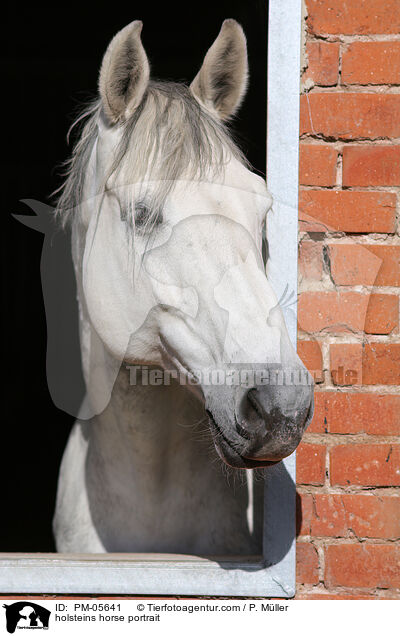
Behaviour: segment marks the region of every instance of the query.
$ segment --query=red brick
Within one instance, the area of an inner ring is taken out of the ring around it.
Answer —
[[[297,348],[298,354],[307,368],[311,371],[316,370],[322,370],[322,355],[320,345],[318,342],[312,341],[299,340],[297,343]]]
[[[313,495],[306,493],[296,493],[296,535],[310,535],[310,523],[313,516]]]
[[[341,74],[342,82],[348,84],[400,84],[400,42],[396,41],[385,41],[383,42],[352,42],[344,53],[342,59],[342,67]]]
[[[357,537],[391,539],[396,539],[400,537],[400,497],[386,496],[362,495],[346,495],[341,496],[346,516],[348,526]]]
[[[336,173],[337,151],[330,146],[313,144],[300,144],[299,167],[299,180],[301,185],[326,186],[331,186],[335,185],[336,179]]]
[[[313,33],[348,34],[383,34],[398,33],[400,29],[400,5],[398,0],[360,0],[356,2],[352,0],[306,0],[308,15],[307,23],[309,31]]]
[[[346,386],[356,384],[380,384],[395,385],[400,384],[400,343],[391,343],[373,342],[363,347],[359,344],[331,344],[330,349],[330,364],[332,379],[335,385]]]
[[[336,139],[345,139],[349,140],[362,138],[373,139],[384,137],[389,138],[400,136],[400,94],[381,93],[377,94],[365,93],[344,93],[324,92],[306,94],[301,97],[300,134],[322,135]]]
[[[313,545],[306,543],[297,543],[296,550],[296,582],[302,584],[316,584],[319,582],[318,565],[318,554],[316,549]]]
[[[382,259],[372,254],[366,245],[346,244],[331,244],[326,247],[329,259],[331,277],[336,285],[355,285],[359,284],[373,286],[382,264]]]
[[[302,524],[302,534],[308,534],[314,536],[339,536],[343,537],[347,535],[346,518],[343,505],[340,499],[340,495],[336,496],[323,494],[325,495],[310,495],[312,502],[311,507],[308,501],[305,502],[304,513],[310,515],[308,519]]]
[[[365,346],[363,351],[362,370],[362,378],[363,384],[372,385],[378,384],[393,385],[400,385],[400,343],[372,343]]]
[[[310,341],[298,340],[297,345],[297,351],[299,356],[312,375],[315,381],[319,382],[323,381],[322,372],[322,354],[320,344],[314,341]]]
[[[301,496],[301,510],[299,515],[300,535],[336,537],[348,537],[354,535],[360,538],[371,538],[396,539],[400,537],[400,497],[385,496],[379,497],[374,495],[358,494],[313,494],[306,494]]]
[[[325,467],[326,447],[318,444],[309,444],[302,442],[297,449],[297,459],[296,463],[297,469],[297,483],[302,484],[322,485],[325,480]]]
[[[335,446],[330,451],[330,479],[332,485],[346,485],[353,484],[367,486],[400,486],[400,471],[399,467],[400,453],[400,445],[392,444],[352,444]]]
[[[326,568],[325,581],[328,587],[338,586],[364,588],[395,588],[400,586],[400,546],[396,545],[343,544],[326,546],[325,561]]]
[[[369,295],[364,327],[365,333],[372,334],[390,334],[395,328],[397,332],[399,321],[399,298],[395,295],[373,293]]]
[[[315,427],[314,432],[327,432],[335,434],[348,434],[365,433],[371,435],[400,435],[400,396],[396,395],[373,393],[341,393],[331,392],[319,392],[315,394],[317,405],[312,423]]]
[[[323,269],[323,251],[322,244],[304,240],[299,244],[299,272],[302,277],[312,280],[321,280]]]
[[[326,400],[327,392],[320,392],[318,391],[314,393],[314,413],[313,418],[307,430],[308,432],[317,433],[324,433],[328,432],[327,426],[326,413]]]
[[[335,385],[348,386],[362,384],[362,373],[363,369],[362,348],[361,344],[330,344],[330,367],[332,380]]]
[[[328,249],[329,253],[331,274],[336,285],[365,285],[388,286],[400,286],[400,246],[340,244],[330,245]]]
[[[364,346],[358,344],[330,344],[330,365],[333,384],[344,386],[357,384],[372,385],[380,384],[387,385],[395,385],[400,384],[400,343],[371,343]]]
[[[296,600],[380,600],[376,597],[371,595],[361,595],[331,594],[315,593],[311,590],[306,592],[296,593]],[[397,595],[393,598],[399,598]]]
[[[313,535],[314,536],[346,536],[345,514],[342,505],[338,502],[334,500],[332,495],[316,495],[305,493],[297,497],[297,534],[301,536]]]
[[[360,146],[348,146],[343,149],[343,186],[395,186],[400,185],[400,145],[394,145],[390,146],[382,145],[364,145]]]
[[[384,246],[378,245],[372,246],[372,245],[367,247],[371,253],[382,260],[381,266],[375,281],[375,285],[380,286],[400,286],[400,246]]]
[[[338,84],[339,60],[339,43],[332,43],[320,41],[314,41],[306,43],[306,50],[308,61],[308,66],[303,76],[303,82],[310,78],[316,85],[327,86],[332,86]]]
[[[301,224],[301,229],[305,231],[342,231],[352,233],[365,233],[372,232],[391,233],[395,231],[396,194],[387,192],[360,191],[316,190],[301,190],[299,196],[299,217]]]
[[[298,306],[298,316],[299,328],[308,333],[316,333],[323,330],[330,333],[339,333],[345,331],[362,331],[373,334],[390,334],[398,325],[398,296],[386,294],[363,294],[356,292],[302,292],[300,296]]]

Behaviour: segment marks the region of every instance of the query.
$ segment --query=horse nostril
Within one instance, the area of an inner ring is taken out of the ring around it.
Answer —
[[[236,429],[240,436],[244,438],[245,439],[250,440],[254,437],[253,436],[250,431],[249,431],[242,426],[237,420],[236,422]]]
[[[247,440],[253,440],[261,434],[263,434],[265,429],[265,415],[260,405],[257,400],[256,395],[257,391],[253,388],[246,392],[242,397],[239,408],[235,417],[236,430],[241,437]]]
[[[260,402],[257,398],[257,390],[253,388],[254,389],[250,389],[247,393],[247,398],[253,409],[254,409],[258,416],[264,419],[266,414]]]

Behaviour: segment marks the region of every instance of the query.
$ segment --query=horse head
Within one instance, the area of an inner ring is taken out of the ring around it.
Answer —
[[[245,94],[248,75],[246,40],[240,25],[233,20],[226,20],[191,86],[151,80],[148,60],[140,38],[142,22],[134,21],[115,36],[104,55],[99,78],[100,99],[95,103],[72,161],[71,173],[59,203],[59,209],[77,207],[71,193],[83,202],[73,220],[75,231],[84,246],[77,270],[82,273],[82,308],[109,356],[123,364],[153,366],[162,370],[179,372],[204,405],[217,452],[226,463],[239,468],[264,467],[276,462],[293,452],[313,414],[312,380],[290,342],[280,304],[267,278],[262,255],[262,240],[266,216],[272,204],[264,179],[254,173],[228,134],[225,122],[235,114]]]

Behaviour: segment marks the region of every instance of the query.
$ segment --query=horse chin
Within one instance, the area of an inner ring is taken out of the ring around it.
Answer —
[[[271,466],[282,460],[274,460],[272,461],[264,459],[256,460],[242,456],[232,445],[227,439],[220,428],[215,421],[210,412],[208,412],[210,426],[213,439],[214,445],[219,456],[223,462],[231,467],[238,469],[246,469],[263,468]]]

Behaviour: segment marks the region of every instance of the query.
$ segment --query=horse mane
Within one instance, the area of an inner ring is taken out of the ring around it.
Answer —
[[[225,125],[205,109],[196,99],[186,85],[174,82],[150,81],[141,103],[129,118],[122,125],[122,137],[115,154],[111,169],[104,182],[103,193],[107,178],[118,172],[126,186],[145,180],[156,183],[151,195],[150,207],[154,218],[161,209],[175,181],[181,178],[193,180],[207,180],[219,174],[230,157],[236,158],[244,165],[249,165],[243,154],[232,139]],[[72,125],[70,130],[84,122],[80,136],[73,149],[71,157],[64,165],[65,182],[54,194],[58,196],[56,211],[63,225],[67,224],[74,212],[82,205],[86,170],[97,136],[97,123],[102,114],[101,100],[97,99],[86,107]]]

